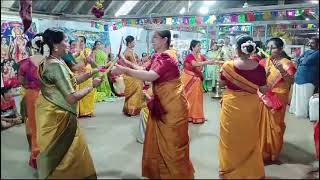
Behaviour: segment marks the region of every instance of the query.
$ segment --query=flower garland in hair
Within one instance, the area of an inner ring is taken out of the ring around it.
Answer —
[[[245,42],[246,43],[241,44],[241,51],[246,54],[251,54],[255,52],[256,45],[253,41],[249,40]],[[252,45],[254,50],[250,53],[247,51],[247,47],[249,46]]]
[[[279,37],[283,42],[283,48],[285,48],[286,44],[286,42],[284,38],[283,37]]]
[[[100,18],[104,15],[104,11],[103,2],[105,1],[101,0],[98,0],[93,7],[92,6],[91,12],[95,17]]]
[[[32,42],[32,47],[35,49],[39,50],[40,49],[37,45],[36,42],[39,41],[42,43],[43,43],[43,39],[42,36],[36,36],[36,37],[32,39],[31,44]]]
[[[45,57],[49,57],[50,55],[50,49],[48,45],[46,44],[44,44],[43,47],[43,54]]]

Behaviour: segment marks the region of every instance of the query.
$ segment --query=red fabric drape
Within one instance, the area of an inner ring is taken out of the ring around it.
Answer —
[[[20,0],[20,16],[22,20],[22,22],[24,26],[24,32],[25,32],[30,28],[32,21],[32,0]]]

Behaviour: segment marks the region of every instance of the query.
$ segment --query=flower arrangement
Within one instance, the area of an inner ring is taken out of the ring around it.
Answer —
[[[104,15],[104,11],[103,2],[105,1],[101,0],[98,0],[92,8],[91,11],[94,16],[98,18],[100,18]]]

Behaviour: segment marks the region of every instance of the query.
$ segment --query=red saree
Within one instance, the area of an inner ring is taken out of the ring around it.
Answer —
[[[190,54],[186,56],[184,63],[184,71],[182,75],[182,81],[185,87],[186,88],[184,88],[189,105],[189,110],[188,117],[190,122],[198,124],[199,123],[204,123],[205,119],[204,117],[203,106],[203,93],[202,82],[204,78],[202,73],[203,67],[193,67],[191,63],[194,61],[201,62],[206,61],[205,57],[201,55],[200,54],[197,58],[192,54]]]

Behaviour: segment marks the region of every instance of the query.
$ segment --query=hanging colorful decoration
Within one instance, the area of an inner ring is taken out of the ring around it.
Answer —
[[[123,25],[122,21],[120,21],[117,23],[118,29],[120,29],[124,26]]]
[[[231,17],[230,16],[226,16],[224,19],[224,23],[228,23],[227,24],[231,23]]]
[[[203,19],[204,24],[209,24],[209,16],[204,16]]]
[[[178,17],[174,17],[172,20],[172,23],[175,25],[179,25],[180,23],[179,22],[179,18]]]
[[[98,29],[99,29],[99,23],[97,22],[95,22],[95,28]]]
[[[95,27],[95,22],[93,21],[90,22],[91,26],[90,24],[91,27]]]
[[[272,17],[276,17],[275,18],[279,17],[279,11],[271,11],[271,13]]]
[[[295,16],[295,10],[287,10],[286,13],[287,17],[290,17],[288,18],[293,17]]]
[[[241,23],[245,23],[246,21],[246,15],[244,14],[240,14],[238,17],[238,22]]]
[[[263,20],[270,20],[272,17],[271,12],[267,11],[263,13]]]
[[[238,23],[238,16],[236,15],[232,15],[231,18],[231,22],[234,23]]]
[[[254,12],[248,12],[247,15],[247,20],[250,21],[248,22],[255,21],[255,17]]]
[[[132,19],[131,24],[133,25],[137,25],[137,20],[136,19]]]
[[[303,12],[303,10],[301,9],[297,9],[295,13],[295,16],[302,16]]]
[[[91,13],[97,18],[101,18],[104,14],[103,0],[98,0],[93,7],[92,6]]]
[[[116,30],[120,29],[125,26],[135,26],[137,25],[144,26],[151,23],[156,24],[165,24],[169,25],[168,29],[180,29],[189,31],[204,32],[208,31],[209,32],[213,30],[215,26],[211,26],[215,23],[220,24],[244,23],[249,22],[260,21],[264,21],[272,19],[278,19],[282,18],[287,19],[294,19],[301,18],[306,13],[315,15],[319,10],[316,8],[306,8],[308,9],[298,8],[300,9],[275,10],[271,11],[255,12],[250,12],[239,14],[224,15],[220,15],[217,17],[213,15],[209,16],[196,16],[174,17],[163,17],[145,18],[123,19],[114,23],[107,25],[91,21],[91,26],[103,31],[109,31]],[[219,31],[224,32],[228,31],[232,32],[239,31],[243,31],[248,32],[252,30],[251,26],[245,25],[233,25],[229,26],[225,25],[223,26],[219,26]],[[302,25],[290,25],[290,28],[306,28],[311,29],[317,27],[316,25],[312,24],[306,24]],[[277,29],[283,29],[288,28],[288,25],[279,24]],[[186,25],[189,27],[181,27],[181,25]]]
[[[166,19],[166,24],[171,25],[172,25],[172,19],[173,18],[169,17],[167,18]]]
[[[196,24],[196,17],[193,16],[189,18],[189,25],[195,26]]]
[[[221,15],[217,17],[217,22],[219,23],[223,23],[224,21],[224,16]]]
[[[117,25],[114,23],[112,26],[113,31],[114,30],[118,30]]]
[[[196,19],[196,24],[199,25],[203,24],[203,17],[199,16],[197,16]]]
[[[104,31],[109,31],[109,26],[110,25],[106,24],[104,26]]]
[[[216,20],[217,19],[215,15],[211,15],[209,18],[209,24],[214,24],[214,23]]]
[[[128,24],[128,20],[127,19],[123,19],[122,22],[123,26],[127,26]]]

